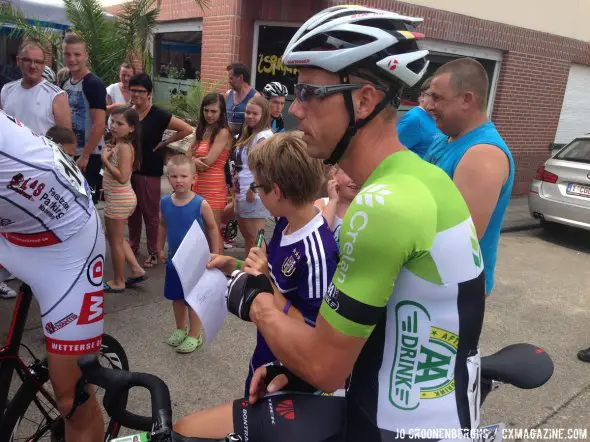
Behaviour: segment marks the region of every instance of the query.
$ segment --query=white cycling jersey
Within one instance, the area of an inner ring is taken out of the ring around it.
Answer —
[[[48,353],[68,355],[78,355],[97,352],[100,348],[103,330],[103,273],[105,250],[105,242],[100,219],[93,205],[88,185],[74,162],[54,143],[44,137],[35,135],[18,121],[0,111],[0,265],[30,286],[39,304]]]
[[[0,111],[0,234],[12,243],[31,247],[54,244],[65,241],[85,225],[94,209],[88,184],[71,158],[61,150],[59,146],[43,136],[39,136],[13,118]]]

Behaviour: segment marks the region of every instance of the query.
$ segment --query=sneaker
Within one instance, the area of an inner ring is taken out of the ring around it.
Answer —
[[[224,241],[224,249],[229,249],[233,248],[233,245],[229,242],[228,241]]]
[[[6,283],[0,283],[0,299],[11,299],[16,297],[17,295],[16,291],[15,291],[9,287]]]

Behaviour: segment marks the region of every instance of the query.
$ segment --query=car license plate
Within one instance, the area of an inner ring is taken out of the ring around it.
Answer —
[[[569,194],[582,196],[590,198],[590,187],[581,185],[579,184],[569,183],[567,187],[567,193]]]

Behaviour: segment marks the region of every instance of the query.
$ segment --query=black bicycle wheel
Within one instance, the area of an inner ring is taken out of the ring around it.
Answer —
[[[1,427],[7,430],[0,433],[0,442],[19,442],[23,441],[64,442],[64,423],[56,407],[55,401],[47,399],[35,386],[32,382],[25,382],[18,390],[9,404],[4,417]],[[121,344],[111,336],[104,334],[99,359],[101,365],[111,368],[129,370],[128,358]],[[120,428],[120,424],[110,418],[105,428],[105,441],[109,441],[118,435]],[[50,384],[47,375],[37,378],[49,392]],[[121,399],[122,405],[126,407],[128,396],[124,395]],[[47,365],[46,359],[39,364],[46,369]]]

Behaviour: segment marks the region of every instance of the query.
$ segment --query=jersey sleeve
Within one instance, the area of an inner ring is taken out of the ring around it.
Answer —
[[[409,189],[402,189],[384,184],[372,184],[362,190],[349,208],[343,222],[340,233],[340,262],[321,307],[320,312],[324,319],[340,332],[350,336],[367,338],[383,315],[400,271],[418,250],[430,246],[420,239],[433,237],[436,230],[436,209],[427,203],[417,205],[416,193]]]
[[[92,74],[83,80],[82,88],[87,100],[89,104],[90,109],[106,110],[106,98],[107,92],[103,82],[97,77]]]
[[[301,312],[304,316],[307,323],[314,326],[318,312],[322,303],[323,297],[327,290],[336,269],[338,260],[336,243],[333,237],[321,235],[319,231],[316,231],[312,234],[304,239],[305,249],[305,259],[300,260],[297,265],[296,273],[297,277],[297,296],[300,298],[302,307]]]

